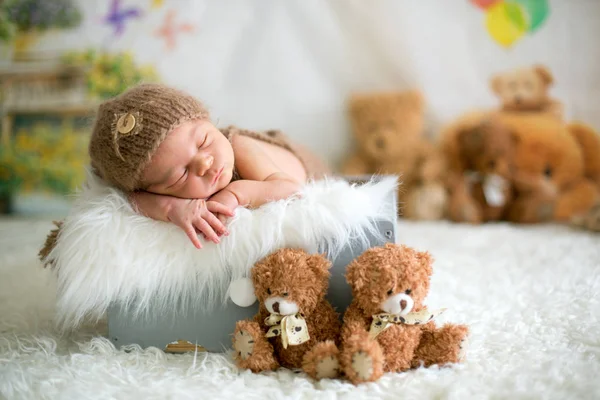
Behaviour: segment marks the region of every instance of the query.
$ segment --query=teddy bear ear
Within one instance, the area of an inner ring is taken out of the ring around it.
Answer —
[[[405,104],[411,105],[417,110],[421,111],[425,105],[425,101],[423,93],[419,90],[415,89],[407,92],[399,93],[399,102]]]
[[[432,266],[433,260],[433,258],[429,252],[424,251],[421,251],[417,252],[417,257],[422,266],[424,267],[426,271],[428,276],[431,276],[433,272]]]
[[[458,142],[465,153],[472,153],[478,151],[482,147],[484,139],[484,134],[481,130],[479,126],[464,129],[458,133]]]
[[[554,78],[552,74],[549,70],[549,69],[542,65],[536,65],[535,67],[534,65],[534,70],[546,85],[549,86],[553,84],[554,80]]]
[[[498,95],[500,92],[503,78],[502,75],[495,75],[491,78],[490,82],[490,86],[493,92]]]
[[[364,266],[355,259],[351,264],[347,266],[345,276],[347,282],[355,291],[360,292],[365,284],[364,273]]]
[[[362,113],[365,105],[367,103],[365,95],[358,93],[350,95],[347,101],[347,106],[349,111],[351,115],[358,115]]]
[[[324,254],[314,254],[309,256],[307,260],[307,264],[313,271],[319,275],[326,274],[324,275],[329,275],[329,269],[331,268],[332,264],[326,257]]]

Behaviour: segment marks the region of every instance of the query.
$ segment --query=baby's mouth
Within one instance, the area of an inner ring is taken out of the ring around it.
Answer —
[[[223,171],[224,167],[221,167],[215,175],[211,183],[212,185],[216,184],[216,183],[220,177]]]

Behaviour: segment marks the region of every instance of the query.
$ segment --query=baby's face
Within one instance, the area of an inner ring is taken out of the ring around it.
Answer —
[[[146,191],[154,193],[168,195],[184,198],[205,199],[227,186],[232,179],[234,163],[234,156],[232,146],[226,137],[213,125],[209,121],[201,120],[192,120],[184,123],[173,130],[161,144],[153,156],[149,164],[144,170],[142,179],[146,184]]]

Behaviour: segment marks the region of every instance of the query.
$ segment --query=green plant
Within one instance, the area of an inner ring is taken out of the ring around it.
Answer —
[[[0,41],[4,41],[9,42],[16,34],[16,26],[13,21],[11,21],[9,17],[7,8],[5,3],[0,3]]]
[[[46,191],[63,194],[71,193],[85,178],[85,167],[88,163],[87,147],[89,136],[68,128],[53,128],[44,124],[37,124],[31,130],[18,132],[8,146],[3,146],[0,150],[0,194],[10,194],[22,191]]]
[[[71,52],[64,55],[62,60],[69,65],[81,65],[87,68],[88,72],[87,77],[87,83],[88,91],[91,97],[99,99],[104,99],[116,96],[129,87],[143,81],[145,82],[158,80],[157,74],[152,66],[138,66],[129,52],[114,53],[100,52],[92,49],[82,52]]]
[[[81,13],[72,0],[3,0],[3,7],[8,20],[12,22],[18,31],[23,32],[34,30],[42,31],[52,28],[61,28],[63,29],[76,27],[81,23],[82,17]]]

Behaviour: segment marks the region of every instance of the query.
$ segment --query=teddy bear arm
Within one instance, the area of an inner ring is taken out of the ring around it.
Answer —
[[[369,324],[367,319],[362,313],[354,303],[349,306],[344,316],[341,334],[342,343],[349,337],[353,335],[358,334],[362,336],[368,337]]]
[[[543,108],[543,110],[547,112],[553,116],[554,117],[561,121],[564,121],[564,106],[560,101],[550,99],[547,103]]]
[[[422,366],[428,367],[436,364],[441,366],[446,364],[459,362],[461,357],[462,346],[468,335],[468,329],[465,325],[446,324],[439,328],[435,326],[433,321],[422,327],[422,332],[418,346],[415,351],[414,357],[412,361],[412,368],[416,368]]]
[[[343,164],[341,170],[342,174],[347,175],[363,175],[367,174],[374,173],[370,167],[369,163],[361,153],[357,152],[349,157]]]
[[[421,182],[436,182],[442,179],[447,168],[447,164],[442,151],[436,148],[434,144],[424,140],[419,147],[419,167],[418,174]]]
[[[341,328],[341,322],[337,313],[331,304],[324,300],[321,305],[309,316],[310,323],[313,328],[311,335],[317,342],[329,340],[339,343],[339,340]]]

